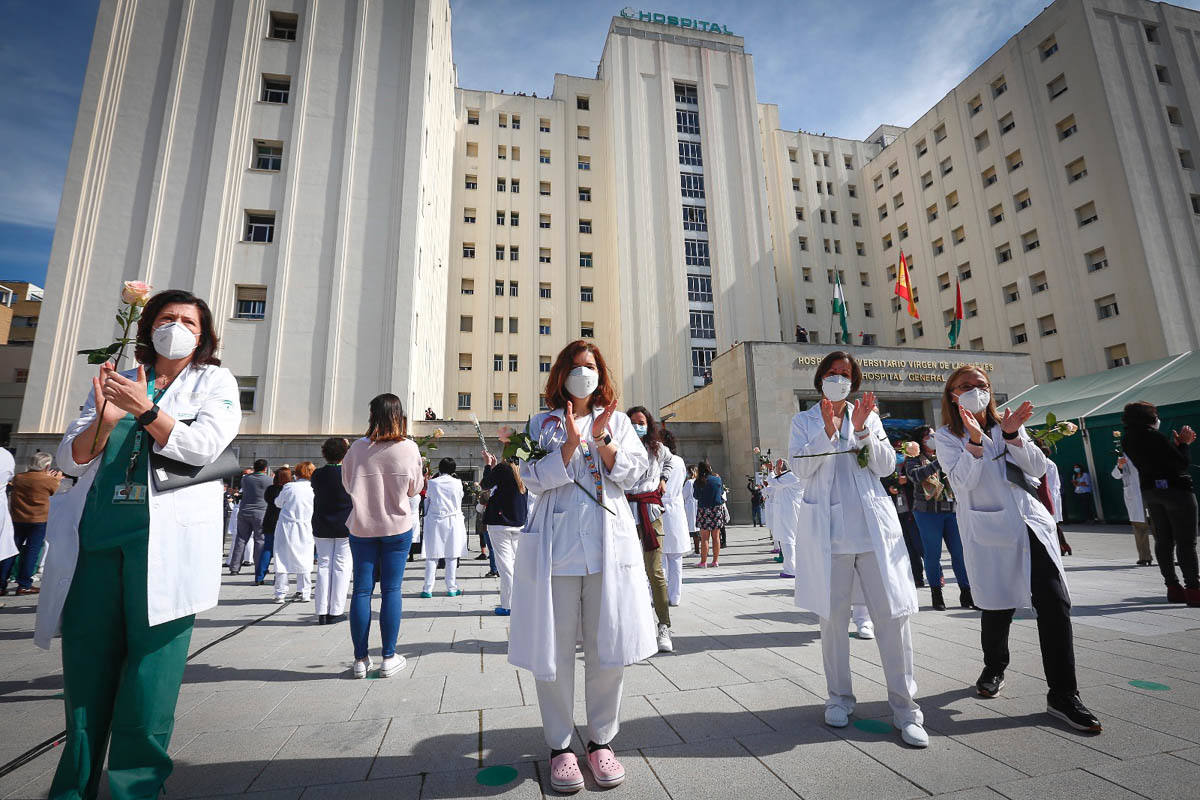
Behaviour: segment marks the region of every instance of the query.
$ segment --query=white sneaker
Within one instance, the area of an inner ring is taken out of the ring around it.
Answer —
[[[926,748],[929,744],[929,739],[927,733],[921,725],[914,722],[906,724],[901,727],[902,738],[905,743],[916,748]]]
[[[275,596],[273,600],[274,604],[281,605],[286,602],[286,598],[283,596]]]
[[[374,667],[372,660],[368,657],[364,659],[356,659],[353,666],[353,674],[356,679],[361,679],[366,678],[368,671]]]
[[[673,646],[670,635],[670,631],[667,625],[660,623],[657,628],[657,642],[659,652],[665,653],[669,653],[673,652]]]
[[[384,658],[381,665],[379,676],[381,678],[387,678],[402,670],[406,665],[406,660],[404,656],[398,655],[394,655],[389,657]]]
[[[843,708],[835,706],[827,706],[825,712],[825,723],[831,727],[840,728],[846,727],[849,723],[849,715]]]
[[[873,622],[867,621],[857,625],[857,638],[862,639],[874,639],[875,637],[873,626]]]

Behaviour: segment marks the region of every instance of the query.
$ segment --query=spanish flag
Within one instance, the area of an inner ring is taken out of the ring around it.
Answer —
[[[894,289],[894,295],[906,300],[908,303],[908,314],[914,319],[919,319],[919,315],[915,301],[910,277],[905,257],[901,250],[899,260],[899,266],[897,280]]]
[[[956,297],[953,315],[950,325],[948,335],[950,347],[953,349],[957,348],[963,320],[964,316],[961,295],[961,288],[960,284],[956,284]]]

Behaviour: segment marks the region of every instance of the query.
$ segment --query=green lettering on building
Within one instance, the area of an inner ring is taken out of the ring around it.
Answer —
[[[624,18],[666,25],[681,28],[687,28],[714,33],[719,33],[727,35],[734,35],[723,24],[686,17],[669,15],[661,13],[640,11],[631,7],[624,7],[619,14]]]

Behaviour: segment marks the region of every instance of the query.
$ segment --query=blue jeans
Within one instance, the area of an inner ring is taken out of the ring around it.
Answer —
[[[956,515],[952,513],[913,511],[920,532],[924,554],[924,563],[927,581],[930,587],[940,587],[944,585],[943,570],[941,563],[942,543],[944,539],[951,558],[952,568],[960,589],[969,589],[969,581],[966,570]]]
[[[274,532],[263,534],[263,543],[257,556],[257,562],[255,570],[255,578],[256,582],[260,582],[264,581],[269,567],[273,557],[273,550],[275,538]]]
[[[754,526],[763,526],[763,505],[752,504],[752,521]]]
[[[496,573],[497,571],[495,557],[489,534],[485,531],[483,534],[483,540],[488,549],[488,557],[491,572]]]
[[[382,596],[380,618],[380,630],[382,642],[382,657],[387,658],[394,655],[402,611],[402,584],[406,563],[412,542],[412,530],[404,533],[383,537],[361,537],[350,535],[349,540],[353,563],[353,590],[349,615],[350,630],[356,659],[367,658],[371,613],[371,601],[375,585],[375,575],[378,568]]]
[[[15,562],[20,559],[19,570],[16,576],[18,587],[27,589],[32,587],[32,579],[36,571],[45,537],[46,523],[26,523],[14,522],[14,538],[19,554],[0,562],[0,587],[6,588]]]

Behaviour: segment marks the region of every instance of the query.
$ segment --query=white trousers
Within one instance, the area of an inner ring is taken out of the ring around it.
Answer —
[[[425,575],[423,591],[432,594],[436,578],[436,573],[438,558],[425,559]],[[444,559],[445,565],[445,579],[447,591],[457,590],[456,575],[457,559],[448,557]]]
[[[585,576],[552,576],[551,582],[556,648],[556,681],[535,681],[546,743],[551,750],[569,748],[574,729],[574,697],[576,649],[581,621],[584,655],[584,689],[588,739],[598,744],[609,744],[619,731],[619,714],[623,681],[623,667],[601,668],[597,666],[597,642],[602,592],[602,572]]]
[[[305,601],[311,599],[312,593],[312,586],[310,573],[306,571],[304,572],[295,574],[297,591]],[[274,582],[274,595],[277,597],[284,597],[287,595],[289,583],[289,573],[276,571]]]
[[[868,622],[872,621],[867,606],[864,604],[851,604],[851,619],[856,627]]]
[[[316,580],[314,593],[315,611],[316,615],[340,615],[345,612],[346,600],[352,573],[352,562],[348,538],[334,538],[314,537],[317,560]]]
[[[511,600],[515,562],[521,528],[496,525],[487,525],[488,537],[491,544],[499,577],[499,589],[500,593],[499,606],[505,609],[511,609]]]
[[[914,699],[917,688],[913,675],[913,654],[908,616],[892,618],[883,577],[874,552],[854,554],[836,554],[832,556],[830,582],[830,619],[820,619],[822,654],[828,692],[827,707],[840,707],[848,714],[853,712],[856,703],[852,688],[849,654],[850,641],[847,632],[851,614],[851,595],[855,576],[859,582],[874,624],[877,644],[888,690],[888,701],[893,713],[893,723],[898,726],[913,722],[923,724],[923,716]]]
[[[794,538],[784,538],[779,540],[781,553],[783,558],[782,565],[782,571],[791,575],[795,575],[795,542]]]
[[[684,553],[665,553],[661,556],[666,574],[668,601],[671,606],[680,604],[683,575],[683,561]]]

